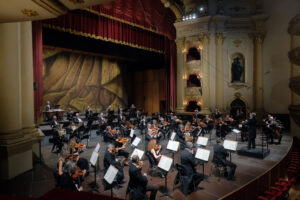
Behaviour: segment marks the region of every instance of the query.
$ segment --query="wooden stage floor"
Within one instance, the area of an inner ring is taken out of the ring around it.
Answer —
[[[168,177],[168,188],[173,199],[201,199],[210,200],[222,198],[226,194],[230,193],[254,179],[268,170],[285,156],[292,144],[292,137],[285,134],[280,145],[273,144],[269,146],[270,153],[265,159],[259,159],[242,156],[240,156],[235,153],[232,154],[232,160],[237,166],[234,181],[229,181],[225,178],[216,176],[211,162],[213,155],[213,151],[211,153],[209,161],[205,166],[205,171],[206,179],[199,184],[200,189],[186,196],[180,191],[179,187],[173,191],[173,184],[177,171],[169,172]],[[42,148],[43,164],[39,164],[35,165],[34,169],[10,181],[0,183],[1,193],[5,193],[33,197],[38,197],[54,188],[55,183],[52,171],[56,168],[57,161],[59,156],[50,152],[52,145],[48,141],[49,137],[45,137],[42,142]],[[104,175],[101,169],[103,169],[103,158],[106,145],[102,140],[101,137],[96,135],[94,130],[92,132],[92,137],[89,143],[90,148],[86,149],[81,155],[89,160],[91,153],[98,142],[102,145],[101,146],[99,161],[100,169],[97,175],[97,182],[99,186],[99,192],[110,197],[110,190],[104,191],[102,180]],[[124,167],[125,181],[122,188],[117,190],[113,188],[113,196],[123,199],[125,198],[125,192],[129,180],[128,167]],[[148,175],[148,184],[154,185],[158,187],[164,186],[164,178],[152,177]],[[94,179],[94,174],[91,169],[90,175],[85,180],[83,185],[84,191],[93,192],[89,185]],[[213,131],[212,140],[206,148],[212,150],[213,146],[216,142],[215,138],[215,134]],[[167,140],[161,142],[164,149],[162,153],[171,156],[171,154],[166,148]],[[149,163],[147,159],[144,162],[143,172],[147,173]],[[180,163],[180,152],[175,153],[175,163]],[[256,140],[257,148],[261,148],[260,143],[260,136],[259,132]],[[235,140],[236,136],[233,132],[225,138]],[[157,199],[169,199],[169,197],[160,197],[162,193],[158,192],[156,198]],[[246,142],[239,141],[238,148],[247,145]],[[144,150],[144,143],[140,143],[138,148]],[[132,150],[128,144],[126,149],[130,154]],[[202,166],[198,165],[197,170],[202,173]]]

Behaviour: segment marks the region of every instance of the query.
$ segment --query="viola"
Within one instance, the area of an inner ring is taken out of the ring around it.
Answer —
[[[198,124],[199,126],[203,128],[204,127],[206,127],[206,125],[203,121],[199,121]]]

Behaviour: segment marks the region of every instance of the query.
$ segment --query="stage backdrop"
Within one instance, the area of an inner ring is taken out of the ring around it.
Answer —
[[[121,63],[115,60],[101,57],[58,50],[51,48],[43,48],[43,106],[48,99],[51,103],[51,105],[60,105],[60,108],[67,110],[69,106],[75,111],[84,111],[88,105],[98,112],[105,109],[111,104],[115,110],[120,105],[125,106],[127,103],[127,96],[123,80],[124,73],[120,72],[122,71]]]

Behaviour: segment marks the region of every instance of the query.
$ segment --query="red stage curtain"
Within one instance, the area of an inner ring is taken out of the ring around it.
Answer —
[[[40,110],[43,104],[43,79],[42,75],[43,57],[43,52],[42,47],[43,49],[42,36],[42,23],[37,21],[33,21],[32,23],[32,27],[33,53],[33,65],[34,81],[37,86],[37,87],[34,92],[34,105],[35,121],[37,122],[38,120],[41,116],[41,112]]]

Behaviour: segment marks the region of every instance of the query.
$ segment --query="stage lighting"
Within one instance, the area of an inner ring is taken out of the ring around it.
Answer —
[[[199,9],[200,12],[204,11],[204,7],[201,6]]]
[[[196,14],[193,14],[192,18],[195,19],[196,19]]]

